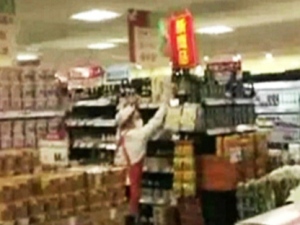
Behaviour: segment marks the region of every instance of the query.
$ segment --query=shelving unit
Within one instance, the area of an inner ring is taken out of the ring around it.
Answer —
[[[87,104],[80,104],[76,103],[73,107],[71,114],[67,117],[66,124],[69,130],[70,140],[70,160],[78,160],[84,163],[100,163],[109,164],[113,163],[114,152],[116,148],[115,142],[116,126],[115,119],[114,119],[116,112],[116,105],[110,104],[105,105],[101,104],[101,105],[90,104],[86,101]]]
[[[243,151],[241,146],[229,146],[229,142],[227,148],[234,150],[225,157],[220,149],[219,144],[223,142],[224,138],[235,136],[241,138],[251,134],[256,131],[253,94],[253,90],[245,90],[242,81],[229,78],[235,83],[219,84],[211,71],[207,70],[204,78],[197,78],[191,75],[186,71],[176,72],[176,78],[180,92],[186,94],[178,96],[182,104],[183,102],[195,103],[199,105],[198,115],[195,119],[201,123],[196,124],[194,131],[184,132],[179,130],[180,138],[194,140],[195,161],[197,176],[197,199],[201,200],[202,210],[203,216],[206,224],[211,225],[232,225],[237,221],[236,199],[235,194],[237,182],[234,178],[239,172],[235,170],[235,162],[243,166]],[[199,215],[195,213],[190,216],[195,218]],[[243,179],[247,179],[247,174],[243,174]],[[225,214],[219,212],[230,212]],[[198,225],[201,219],[198,219]]]
[[[142,193],[142,197],[140,200],[141,217],[141,221],[142,225],[153,225],[159,223],[154,221],[160,217],[154,214],[160,213],[170,205],[171,201],[171,194],[173,183],[173,167],[174,145],[174,141],[162,140],[158,140],[156,141],[151,141],[148,143],[144,168],[142,186],[143,190]]]

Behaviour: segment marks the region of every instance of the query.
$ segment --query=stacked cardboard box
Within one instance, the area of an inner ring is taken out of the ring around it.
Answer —
[[[176,143],[175,149],[174,164],[173,162],[174,170],[174,174],[173,189],[177,197],[187,196],[187,197],[196,195],[196,175],[195,168],[194,149],[193,142],[189,141],[181,141]]]
[[[40,173],[29,175],[2,178],[0,181],[0,224],[13,224],[17,222],[27,221],[30,224],[36,224],[45,223],[70,217],[82,215],[87,212],[91,212],[99,210],[106,210],[106,215],[112,207],[120,206],[124,202],[125,196],[124,186],[125,178],[125,172],[121,169],[108,169],[98,167],[92,168],[81,167],[74,169],[62,171],[58,173]]]
[[[227,191],[236,189],[238,183],[263,176],[267,170],[268,153],[267,144],[267,137],[264,133],[255,132],[253,133],[248,133],[232,135],[220,136],[216,137],[216,155],[205,155],[197,157],[197,175],[198,177],[197,182],[200,189],[220,191]]]
[[[1,97],[0,104],[0,111],[19,110],[34,110],[57,109],[60,103],[60,98],[59,93],[57,87],[55,75],[55,71],[51,70],[36,70],[30,69],[8,68],[0,68],[0,80],[1,78],[0,93]]]
[[[12,149],[8,150],[4,150],[0,151],[0,177],[24,174],[29,174],[35,172],[39,167],[39,163],[38,154],[36,150],[32,149]]]
[[[62,118],[56,117],[52,118],[27,119],[19,119],[0,121],[0,149],[21,148],[36,148],[38,143],[38,139],[45,137],[47,133],[50,133],[59,130],[63,122]]]

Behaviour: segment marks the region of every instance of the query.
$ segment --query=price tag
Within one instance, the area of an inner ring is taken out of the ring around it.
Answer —
[[[153,109],[158,108],[158,104],[153,103],[149,103],[148,108]]]
[[[147,108],[147,104],[145,103],[141,103],[139,106],[139,108],[143,109]]]
[[[112,208],[110,211],[110,218],[111,220],[115,220],[116,219],[116,215],[117,213],[115,208]]]
[[[98,145],[99,150],[100,149],[104,149],[105,148],[105,144],[102,143]]]
[[[70,217],[69,220],[69,225],[76,225],[76,217]]]
[[[107,150],[116,150],[116,144],[107,144],[106,147]]]
[[[83,142],[82,141],[79,145],[80,148],[85,148],[86,144]]]
[[[180,102],[179,99],[171,99],[169,103],[171,107],[175,107],[179,106]]]
[[[77,121],[78,126],[84,126],[85,125],[85,121]]]
[[[67,139],[64,139],[60,140],[40,140],[39,142],[39,146],[40,160],[42,164],[47,165],[67,166],[69,162],[68,155],[69,143]]]
[[[230,161],[232,164],[240,162],[242,159],[242,152],[240,148],[234,148],[230,149]]]
[[[86,144],[87,149],[88,148],[92,148],[94,144],[93,142],[90,142]]]

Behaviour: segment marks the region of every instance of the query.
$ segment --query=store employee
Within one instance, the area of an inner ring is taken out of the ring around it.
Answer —
[[[141,195],[141,186],[143,163],[146,151],[147,142],[158,130],[162,126],[167,109],[167,104],[171,96],[172,89],[169,77],[165,83],[164,88],[163,101],[160,107],[152,119],[150,119],[148,123],[144,125],[137,107],[133,105],[129,105],[120,110],[116,117],[118,123],[117,140],[117,149],[115,157],[115,164],[118,166],[124,166],[127,168],[130,185],[130,200],[129,205],[131,218],[134,220],[138,215],[139,200]]]

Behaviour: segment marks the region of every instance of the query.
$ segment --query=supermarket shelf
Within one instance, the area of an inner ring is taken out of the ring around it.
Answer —
[[[255,104],[255,100],[250,98],[246,99],[248,98],[236,98],[233,100],[235,104],[240,105],[246,105],[244,104],[249,105],[249,104],[251,105]]]
[[[150,174],[156,175],[154,174],[163,175],[173,175],[173,171],[168,170],[170,171],[155,171],[147,170],[143,170],[143,173]]]
[[[210,129],[209,129],[205,132],[209,135],[218,135],[234,133],[239,133],[255,131],[257,130],[257,127],[254,125],[239,125],[235,127],[220,128]]]
[[[233,105],[231,104],[240,105],[249,105],[255,104],[255,103],[253,99],[241,98],[232,98],[234,99],[225,98],[221,99],[217,98],[207,98],[205,99],[204,99],[203,103],[208,106],[212,106],[227,105]]]
[[[224,99],[226,98],[222,99],[208,98],[207,98],[205,99],[204,99],[203,103],[208,106],[213,106],[226,105],[230,105],[234,102],[230,99]]]
[[[167,202],[159,201],[149,200],[148,198],[148,200],[141,198],[143,199],[140,199],[139,203],[145,205],[159,206],[163,206],[167,204]]]
[[[0,120],[23,118],[25,119],[34,118],[39,118],[56,117],[62,117],[65,115],[65,111],[61,110],[57,110],[41,111],[31,111],[26,110],[22,111],[14,111],[0,112]]]
[[[70,119],[66,121],[67,126],[70,127],[116,127],[116,120],[112,119],[113,120],[94,119]]]
[[[73,148],[84,149],[105,149],[115,151],[117,147],[116,144],[112,143],[98,143],[90,141],[75,141],[72,146]]]
[[[300,110],[299,109],[295,109],[294,107],[294,109],[290,108],[292,109],[287,109],[276,107],[264,107],[256,106],[255,111],[256,114],[299,114],[300,112]]]
[[[106,99],[97,99],[95,100],[84,100],[76,102],[73,106],[74,107],[104,107],[115,106],[110,100]]]
[[[102,100],[96,99],[98,100],[90,100],[80,101],[74,104],[73,107],[116,107],[116,104],[115,104],[108,100],[106,100],[100,99]],[[140,109],[155,109],[159,108],[160,104],[158,103],[141,103],[139,106]]]
[[[151,103],[147,104],[143,103],[142,102],[139,106],[140,109],[158,109],[160,105],[161,104]]]

